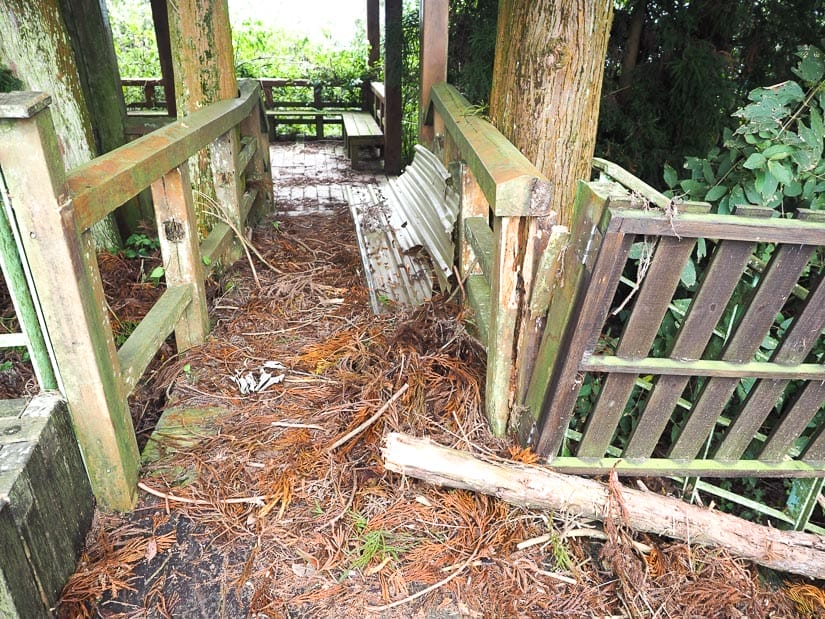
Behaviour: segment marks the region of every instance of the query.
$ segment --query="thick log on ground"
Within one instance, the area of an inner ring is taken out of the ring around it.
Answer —
[[[688,504],[678,499],[622,487],[619,497],[611,497],[611,490],[607,485],[585,478],[557,473],[545,468],[510,462],[494,462],[481,459],[469,453],[441,446],[428,440],[391,432],[383,450],[386,469],[438,485],[469,490],[495,496],[510,503],[530,508],[561,511],[599,520],[614,516],[620,511],[625,525],[634,530],[665,536],[693,544],[725,548],[732,554],[772,569],[819,579],[825,578],[825,537],[802,532],[783,531],[752,523],[731,515]]]

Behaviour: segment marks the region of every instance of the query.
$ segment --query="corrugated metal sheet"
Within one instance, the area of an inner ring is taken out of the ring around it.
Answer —
[[[458,216],[459,202],[458,192],[452,187],[450,174],[437,157],[423,146],[417,144],[413,161],[400,177],[390,182],[390,187],[397,197],[393,204],[390,223],[397,232],[398,241],[403,251],[409,251],[416,247],[423,247],[432,259],[441,288],[448,289],[447,280],[452,273],[455,250],[452,234]]]
[[[386,309],[389,302],[409,306],[419,305],[432,296],[432,276],[428,259],[415,252],[402,251],[394,229],[389,222],[390,214],[394,204],[385,197],[391,194],[386,187],[367,185],[346,188],[345,192],[355,224],[366,279],[369,290],[372,309],[377,314]]]
[[[346,193],[356,228],[373,310],[377,314],[385,307],[387,300],[404,305],[419,305],[432,296],[433,287],[432,274],[434,270],[442,289],[447,289],[454,261],[453,229],[458,215],[459,197],[451,185],[449,172],[433,154],[422,146],[416,146],[414,159],[401,176],[376,186],[372,185],[348,187]]]

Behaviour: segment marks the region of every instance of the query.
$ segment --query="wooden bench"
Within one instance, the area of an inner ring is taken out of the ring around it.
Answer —
[[[351,160],[352,168],[357,167],[359,156],[359,148],[363,146],[372,146],[383,148],[384,144],[383,132],[369,112],[343,112],[341,115],[343,123],[343,133],[346,151]]]

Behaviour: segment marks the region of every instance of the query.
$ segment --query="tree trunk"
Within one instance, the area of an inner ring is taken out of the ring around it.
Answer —
[[[85,100],[94,103],[89,109],[97,154],[105,154],[126,143],[125,126],[126,108],[105,0],[59,0],[74,52]],[[149,193],[145,193],[120,206],[114,213],[120,232],[124,238],[146,223],[154,220]]]
[[[559,225],[568,225],[571,220],[576,181],[590,178],[590,164],[594,150],[605,58],[612,17],[612,0],[501,0],[499,4],[498,31],[490,106],[491,121],[552,182],[553,190],[550,206],[557,213]]]
[[[557,473],[545,468],[510,462],[491,462],[482,460],[469,453],[441,446],[430,441],[391,432],[382,451],[386,469],[442,486],[465,489],[495,496],[509,503],[534,509],[558,511],[600,521],[619,513],[627,526],[635,530],[674,538],[693,544],[724,548],[739,557],[773,569],[819,579],[825,578],[825,537],[794,531],[783,531],[749,522],[737,517],[688,504],[677,499],[624,487],[614,490],[594,480]]]
[[[96,157],[95,141],[89,108],[83,90],[75,56],[58,0],[45,0],[34,2],[27,0],[5,0],[0,6],[0,55],[16,77],[22,81],[25,89],[46,92],[53,98],[52,110],[60,149],[66,170],[70,170]],[[112,218],[108,216],[93,228],[96,245],[102,248],[117,248],[120,244],[120,238]]]
[[[167,0],[168,24],[171,43],[177,113],[180,118],[217,101],[236,98],[239,92],[234,67],[234,60],[227,0]],[[208,196],[207,200],[215,198],[213,175],[208,149],[204,149],[192,161],[192,184],[196,192],[195,203],[199,227],[209,227],[208,218],[203,215],[204,201],[201,196]]]
[[[628,88],[632,83],[632,76],[637,64],[646,8],[646,0],[637,0],[631,16],[631,21],[623,56],[619,81],[619,85],[622,90]]]

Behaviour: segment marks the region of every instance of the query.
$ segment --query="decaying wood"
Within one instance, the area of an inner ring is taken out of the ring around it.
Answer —
[[[590,479],[560,474],[545,468],[510,462],[494,462],[481,459],[473,454],[441,446],[431,441],[391,432],[382,451],[387,469],[442,486],[465,489],[496,496],[510,503],[532,508],[562,511],[587,518],[603,520],[610,512],[609,490],[606,485]],[[637,531],[657,534],[704,546],[723,547],[736,556],[773,569],[814,578],[825,578],[825,537],[801,532],[783,531],[752,523],[731,515],[688,504],[677,499],[622,487],[621,494],[627,526]]]

